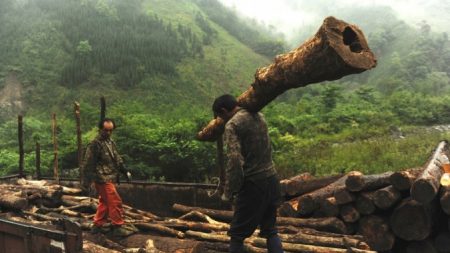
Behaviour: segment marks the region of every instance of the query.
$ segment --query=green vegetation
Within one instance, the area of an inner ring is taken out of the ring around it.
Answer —
[[[0,0],[0,89],[4,87],[7,75],[17,75],[24,87],[23,102],[26,106],[25,123],[25,166],[28,173],[34,173],[34,141],[41,142],[42,169],[49,175],[52,164],[52,152],[50,120],[51,112],[57,112],[60,164],[64,175],[77,174],[75,124],[72,109],[73,100],[80,102],[84,146],[95,136],[99,112],[99,98],[105,95],[107,102],[107,116],[117,119],[118,128],[114,136],[127,164],[136,178],[148,180],[189,181],[205,182],[215,173],[215,144],[199,142],[193,139],[197,131],[211,119],[210,105],[214,97],[223,93],[238,95],[248,87],[257,68],[268,64],[274,55],[286,50],[285,43],[256,22],[243,19],[214,0],[73,0]],[[269,124],[277,167],[283,177],[304,171],[321,175],[357,169],[370,173],[421,166],[439,140],[449,138],[449,132],[431,131],[429,125],[450,124],[450,43],[447,35],[436,33],[425,21],[412,28],[399,20],[387,8],[357,9],[342,12],[342,19],[361,25],[379,62],[377,69],[324,84],[317,84],[286,93],[263,110]],[[15,115],[0,117],[0,176],[17,172],[18,149]],[[315,31],[305,30],[305,35],[311,36]]]

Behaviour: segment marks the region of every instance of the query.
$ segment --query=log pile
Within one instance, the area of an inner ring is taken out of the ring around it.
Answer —
[[[448,143],[444,141],[439,144],[423,168],[407,169],[402,171],[368,175],[355,171],[346,174],[317,178],[309,174],[302,174],[289,179],[282,180],[282,193],[286,200],[280,208],[277,223],[285,252],[450,252],[450,187],[440,187],[439,180],[442,173],[438,159],[440,153],[449,154]],[[80,190],[44,182],[20,179],[14,184],[1,184],[0,210],[3,218],[45,226],[59,222],[62,217],[77,222],[83,230],[83,252],[227,252],[229,238],[226,233],[233,215],[231,210],[218,210],[174,204],[172,208],[176,217],[159,217],[149,212],[124,205],[126,223],[134,225],[138,232],[125,238],[115,238],[110,233],[91,235],[92,221],[98,202],[96,198],[82,196]],[[264,239],[259,237],[257,232],[245,241],[247,252],[266,252]]]
[[[3,194],[0,198],[0,217],[14,221],[55,229],[65,218],[76,223],[82,230],[83,252],[87,253],[118,252],[208,252],[228,252],[228,243],[230,239],[226,233],[233,215],[232,211],[226,210],[216,210],[173,204],[173,211],[179,214],[176,218],[166,217],[159,217],[147,211],[139,210],[127,205],[123,205],[126,226],[133,225],[138,232],[127,237],[115,237],[111,232],[91,234],[92,222],[98,203],[98,199],[81,195],[81,190],[52,184],[43,180],[37,181],[20,179],[14,184],[0,184],[0,190]],[[346,235],[346,224],[336,217],[308,218],[278,217],[277,221],[285,252],[358,252],[369,253],[373,252],[361,236],[355,235]],[[247,252],[267,252],[265,239],[258,237],[258,231],[244,242]]]
[[[346,229],[344,233],[363,236],[372,250],[383,252],[450,252],[450,243],[448,243],[450,232],[450,187],[441,187],[439,182],[443,172],[438,157],[442,154],[450,155],[447,141],[441,141],[423,167],[394,172],[385,172],[380,174],[366,175],[358,171],[353,171],[344,175],[330,176],[322,178],[316,178],[304,174],[281,181],[284,196],[287,200],[279,209],[279,216],[288,216],[306,219],[317,218],[336,218],[344,223]],[[314,188],[319,181],[325,182],[320,187]],[[310,189],[307,193],[302,190],[306,188]]]

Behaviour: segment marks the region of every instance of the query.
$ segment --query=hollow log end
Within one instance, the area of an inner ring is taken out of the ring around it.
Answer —
[[[330,47],[334,49],[335,51],[348,66],[349,73],[343,73],[343,76],[350,73],[359,73],[376,67],[377,63],[376,57],[370,49],[363,33],[356,25],[350,24],[331,16],[325,19],[319,33],[323,33]]]

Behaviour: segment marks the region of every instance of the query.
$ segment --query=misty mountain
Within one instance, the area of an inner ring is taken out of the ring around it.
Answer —
[[[80,102],[84,144],[95,136],[99,99],[103,95],[107,102],[107,115],[116,119],[119,148],[137,178],[156,180],[201,181],[214,169],[214,155],[212,143],[200,143],[194,139],[195,133],[212,117],[210,107],[214,97],[224,93],[238,95],[250,85],[257,68],[268,65],[276,55],[299,45],[307,38],[313,36],[326,16],[332,15],[361,27],[379,63],[375,69],[335,81],[312,85],[287,92],[263,110],[269,123],[274,150],[274,158],[280,170],[287,175],[299,170],[322,174],[330,172],[329,167],[342,172],[357,165],[373,171],[379,168],[394,169],[407,166],[414,167],[425,159],[415,154],[418,145],[425,148],[424,139],[432,141],[435,137],[413,139],[408,147],[398,147],[412,152],[409,161],[398,155],[370,155],[369,149],[390,146],[382,141],[379,147],[367,144],[366,140],[385,137],[390,140],[390,133],[404,126],[408,129],[419,126],[450,123],[450,43],[448,37],[431,20],[406,21],[395,7],[375,4],[329,5],[329,1],[279,1],[288,4],[291,10],[273,9],[266,12],[292,18],[294,36],[279,35],[287,29],[239,15],[236,9],[225,7],[215,0],[0,0],[0,129],[0,167],[5,174],[16,170],[17,143],[16,114],[24,113],[27,169],[33,169],[34,141],[41,141],[43,168],[49,168],[52,155],[49,116],[54,111],[58,116],[58,132],[62,168],[73,169],[76,165],[73,110],[73,101]],[[355,143],[354,150],[336,149],[335,143]],[[445,10],[444,6],[433,0],[426,8]],[[369,165],[366,160],[377,159]]]

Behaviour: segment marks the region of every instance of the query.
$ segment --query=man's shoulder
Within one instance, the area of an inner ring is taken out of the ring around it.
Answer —
[[[233,116],[228,122],[228,123],[232,123],[237,124],[235,123],[241,122],[245,120],[250,117],[250,112],[245,109],[240,109],[240,110],[236,112]]]
[[[89,147],[98,147],[102,145],[102,141],[97,135],[97,137],[91,140],[88,144]]]
[[[226,123],[228,123],[236,125],[239,125],[245,122],[254,120],[256,118],[264,120],[264,117],[262,113],[258,112],[251,112],[245,109],[241,109]]]

